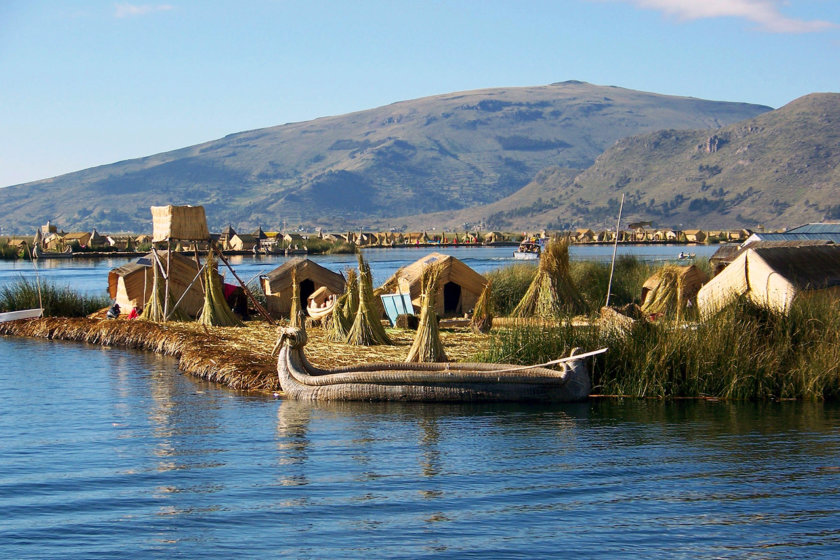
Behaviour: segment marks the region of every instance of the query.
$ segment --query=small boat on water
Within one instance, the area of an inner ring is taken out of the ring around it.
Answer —
[[[32,258],[72,258],[73,256],[72,248],[68,246],[61,252],[55,251],[43,251],[40,247],[36,245],[32,251]]]
[[[524,366],[482,363],[420,363],[388,362],[365,364],[328,370],[317,368],[308,361],[303,351],[307,338],[306,331],[298,328],[280,328],[276,347],[280,348],[277,367],[280,385],[287,398],[295,400],[322,401],[403,401],[426,402],[500,402],[509,401],[554,402],[572,402],[586,400],[592,386],[585,358],[607,351],[603,349],[554,361],[562,367],[558,370],[539,366]]]
[[[682,261],[692,260],[696,258],[696,254],[694,253],[686,253],[682,251],[677,255],[677,260]]]
[[[514,259],[521,260],[539,260],[543,247],[542,240],[527,240],[522,242],[514,253],[513,252]]]
[[[34,309],[30,309],[13,311],[0,313],[0,323],[25,319],[38,318],[43,316],[43,308],[36,308]]]

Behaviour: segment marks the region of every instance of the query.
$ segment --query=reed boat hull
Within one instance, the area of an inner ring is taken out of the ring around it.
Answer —
[[[536,367],[528,368],[503,364],[429,363],[378,363],[327,370],[319,369],[308,362],[303,351],[307,336],[302,329],[282,328],[279,341],[278,374],[280,385],[287,398],[295,400],[320,401],[395,401],[418,402],[575,402],[587,399],[591,388],[590,375],[584,359],[565,362],[560,370]]]
[[[0,322],[4,322],[27,319],[38,318],[43,316],[43,309],[39,308],[29,309],[0,313]]]

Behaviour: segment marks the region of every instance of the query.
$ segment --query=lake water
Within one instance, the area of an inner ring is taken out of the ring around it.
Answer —
[[[37,263],[37,273],[40,277],[54,282],[59,285],[70,285],[76,290],[90,294],[106,292],[108,271],[134,260],[127,258],[106,258],[86,259],[75,258],[71,259],[48,259]],[[371,269],[375,286],[381,285],[401,267],[409,264],[436,250],[428,247],[416,248],[372,249],[363,251]],[[514,263],[513,254],[515,247],[506,246],[502,247],[444,247],[437,250],[442,253],[455,256],[480,273],[484,273]],[[698,257],[710,257],[718,246],[652,245],[643,245],[621,245],[618,249],[618,255],[633,255],[646,261],[657,262],[673,261],[682,250],[693,253]],[[267,273],[288,260],[286,256],[232,256],[229,260],[239,276],[246,283],[260,275]],[[0,285],[13,282],[22,276],[34,280],[36,272],[31,261],[0,261]],[[574,245],[570,251],[570,259],[609,262],[613,253],[613,247],[608,245]],[[311,255],[310,259],[335,272],[341,272],[348,268],[358,266],[355,255]],[[226,272],[224,265],[220,265],[220,272]]]
[[[746,403],[593,400],[579,405],[533,406],[510,405],[304,404],[239,393],[180,374],[173,359],[148,353],[65,342],[0,338],[0,558],[543,558],[548,557],[779,558],[840,558],[840,407],[837,403]],[[127,260],[80,260],[43,262],[38,274],[91,291],[105,290],[107,271]],[[421,249],[367,251],[377,282],[426,253]],[[481,272],[511,263],[511,248],[448,250]],[[271,270],[284,259],[236,258],[233,263],[243,279]],[[0,263],[0,284],[31,272],[32,263]],[[680,247],[642,247],[642,259],[672,259]],[[316,258],[335,271],[354,264],[352,256]],[[586,256],[573,249],[572,258],[610,259],[610,247],[592,247]]]
[[[173,360],[148,353],[53,341],[0,338],[0,558],[544,558],[548,557],[777,558],[838,558],[840,551],[840,410],[835,404],[603,401],[563,406],[372,404],[316,405],[236,393],[180,374]]]

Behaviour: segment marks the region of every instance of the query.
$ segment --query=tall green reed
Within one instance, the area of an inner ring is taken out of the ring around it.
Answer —
[[[107,295],[96,296],[81,294],[68,286],[62,287],[45,280],[40,280],[40,303],[39,298],[38,281],[20,277],[17,281],[0,287],[0,312],[37,308],[43,304],[44,316],[78,317],[87,315],[108,306],[110,301]]]

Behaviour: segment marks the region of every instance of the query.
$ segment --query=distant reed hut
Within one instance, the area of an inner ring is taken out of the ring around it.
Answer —
[[[152,252],[132,262],[111,270],[108,276],[108,290],[110,297],[118,303],[126,312],[133,307],[142,309],[151,296],[153,284],[155,257]],[[165,272],[168,264],[172,271],[171,275],[167,272],[170,279],[170,293],[175,303],[184,296],[178,307],[190,317],[196,317],[204,305],[204,293],[201,280],[195,280],[200,268],[199,264],[193,259],[173,251],[170,256],[166,250],[156,252]],[[221,277],[216,270],[216,276]]]
[[[346,280],[340,275],[306,258],[294,258],[264,275],[260,277],[260,284],[266,297],[267,309],[270,314],[276,318],[288,316],[291,310],[292,296],[292,287],[293,270],[300,292],[300,301],[305,301],[321,287],[326,287],[330,294],[338,296],[343,294]]]
[[[702,317],[708,317],[719,311],[740,297],[746,297],[758,304],[781,313],[787,313],[795,300],[820,294],[840,299],[840,246],[832,245],[790,247],[786,246],[747,248],[733,261],[698,292],[698,306]]]
[[[435,298],[435,311],[440,316],[461,316],[473,310],[487,282],[483,276],[455,257],[438,253],[432,253],[398,271],[382,286],[387,291],[397,291],[410,294],[413,306],[420,310],[421,304],[423,270],[430,264],[437,264],[441,267],[438,289]],[[386,289],[396,285],[396,289]]]

